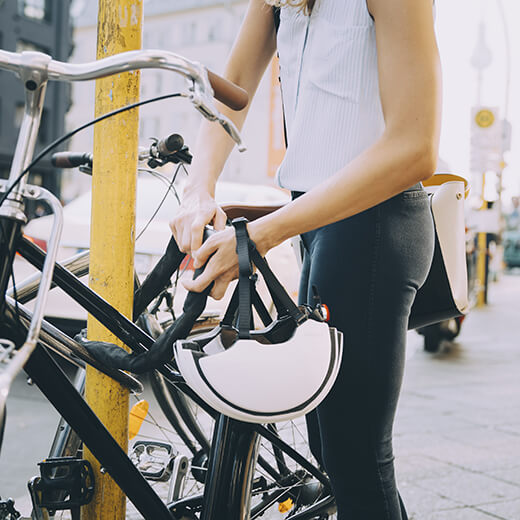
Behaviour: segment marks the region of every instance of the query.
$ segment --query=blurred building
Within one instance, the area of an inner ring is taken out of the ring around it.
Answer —
[[[38,51],[48,54],[59,60],[67,61],[71,51],[71,30],[69,14],[69,0],[0,0],[0,48],[11,52]],[[3,70],[0,74],[0,176],[6,178],[8,174],[24,109],[24,91],[21,83],[15,75]],[[37,152],[64,133],[65,117],[70,101],[68,84],[49,82],[36,149]],[[39,163],[31,172],[30,182],[42,185],[59,195],[60,191],[60,180],[59,171],[52,167],[48,158]]]
[[[189,59],[199,61],[218,74],[223,72],[226,59],[238,31],[247,6],[246,0],[144,0],[143,48],[154,49],[164,49],[181,55]],[[246,182],[275,184],[271,170],[269,174],[269,141],[272,130],[271,115],[273,74],[270,68],[262,81],[250,111],[243,135],[248,151],[241,154],[234,150],[223,174],[224,179]],[[164,136],[174,132],[182,134],[188,146],[193,147],[201,116],[186,99],[169,99],[140,108],[140,145],[146,145],[150,138]],[[94,60],[96,55],[97,3],[85,0],[73,0],[71,12],[75,26],[74,33],[75,46],[71,61],[80,62]],[[141,73],[141,99],[147,99],[152,97],[185,89],[184,79],[172,72],[147,70]],[[67,124],[70,130],[93,117],[94,109],[94,83],[75,83],[73,87],[73,104],[67,116]],[[66,198],[71,198],[84,189],[90,182],[88,178],[78,178],[77,172],[68,172],[67,176],[71,179],[65,192]],[[92,131],[85,131],[74,138],[70,148],[77,151],[91,151],[93,144]],[[277,135],[283,135],[278,128]]]

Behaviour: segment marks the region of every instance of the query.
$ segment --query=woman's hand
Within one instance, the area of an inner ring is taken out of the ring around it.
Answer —
[[[188,280],[183,282],[184,287],[191,292],[202,292],[211,282],[215,282],[210,294],[216,300],[223,297],[230,282],[238,277],[238,257],[236,251],[236,239],[234,227],[228,227],[223,230],[211,235],[198,250],[192,253],[195,269],[200,268],[207,262],[205,269],[195,280]],[[249,222],[248,229],[251,240],[255,243],[257,249],[262,256],[272,247],[266,240],[261,238],[260,233],[255,233],[256,229]]]
[[[210,194],[204,190],[197,190],[190,193],[185,193],[183,201],[177,214],[170,223],[170,227],[179,248],[183,252],[190,255],[195,251],[200,248],[203,240],[204,227],[211,223],[216,230],[224,230],[226,223],[226,215]]]
[[[217,300],[223,297],[230,282],[238,276],[238,258],[236,252],[236,244],[235,231],[233,227],[229,227],[210,236],[199,249],[192,253],[195,269],[200,268],[207,262],[203,272],[194,280],[187,280],[182,283],[188,291],[199,292],[204,290],[210,283],[214,281],[214,285],[211,291],[210,295]]]

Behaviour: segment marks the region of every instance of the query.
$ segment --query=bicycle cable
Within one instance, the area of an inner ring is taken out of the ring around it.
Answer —
[[[176,169],[171,181],[169,181],[169,184],[163,197],[156,208],[154,212],[151,216],[146,224],[136,237],[136,243],[143,234],[154,219],[162,207],[169,193],[172,191],[176,194],[176,189],[175,191],[174,183],[176,179],[181,166],[181,164],[179,164]],[[176,195],[176,196],[178,200],[178,196]]]
[[[20,174],[2,196],[0,199],[0,206],[4,203],[8,196],[25,175],[46,155],[55,148],[65,141],[69,139],[80,131],[106,119],[137,107],[166,99],[177,97],[183,97],[186,95],[177,91],[176,93],[168,94],[137,102],[120,108],[102,115],[80,126],[57,139],[44,148]]]

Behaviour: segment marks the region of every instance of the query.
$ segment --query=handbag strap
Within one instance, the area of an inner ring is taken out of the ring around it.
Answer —
[[[422,185],[426,188],[434,188],[442,185],[447,182],[462,182],[464,185],[464,198],[468,197],[470,189],[467,179],[461,176],[453,174],[447,173],[436,173],[426,180],[422,181]]]

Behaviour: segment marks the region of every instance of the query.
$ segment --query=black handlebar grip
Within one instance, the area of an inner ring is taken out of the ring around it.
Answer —
[[[169,155],[181,150],[184,145],[184,141],[182,136],[178,134],[171,134],[166,138],[159,140],[155,146],[157,150],[160,155]]]
[[[63,152],[54,153],[51,157],[51,162],[53,166],[61,168],[73,168],[85,165],[92,166],[92,155],[89,153]]]

